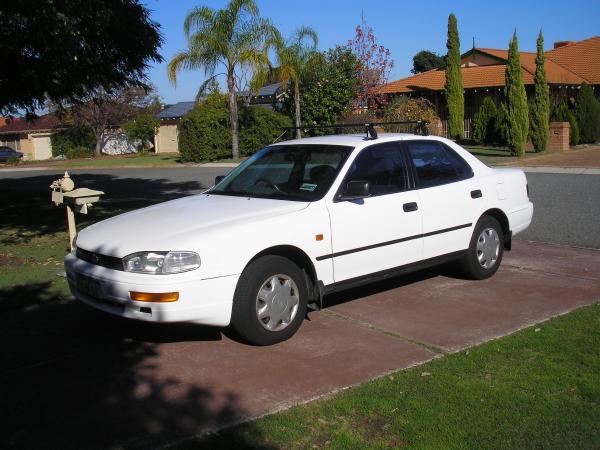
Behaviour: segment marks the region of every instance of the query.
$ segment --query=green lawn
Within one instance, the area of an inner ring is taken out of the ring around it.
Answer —
[[[29,161],[18,165],[25,167],[32,165],[40,165],[59,168],[103,168],[126,167],[154,167],[177,166],[182,165],[179,154],[136,154],[133,155],[103,156],[98,158],[80,158],[72,160],[54,161]]]
[[[491,166],[496,165],[506,165],[518,163],[519,160],[526,159],[534,156],[538,157],[547,154],[547,152],[536,153],[532,151],[526,153],[523,157],[512,156],[509,149],[505,147],[493,147],[477,145],[465,145],[464,148],[466,149],[479,159],[486,164]]]
[[[12,202],[0,206],[0,215],[4,220],[0,228],[0,312],[11,309],[25,308],[42,302],[53,301],[72,301],[65,278],[57,275],[64,270],[63,260],[68,248],[68,239],[66,229],[66,213],[64,207],[57,207],[50,203],[48,198],[35,198]],[[89,215],[76,215],[78,229],[100,220],[133,209],[145,206],[152,202],[125,202],[117,204],[101,203],[92,207]],[[36,205],[31,209],[30,204]]]
[[[327,399],[318,401],[227,430],[203,440],[183,443],[179,448],[286,448],[377,449],[396,448],[429,449],[469,448],[478,449],[591,449],[600,447],[600,304],[596,304],[514,334],[444,358],[370,382]],[[314,382],[319,383],[319,375],[315,374]]]
[[[21,162],[16,165],[7,165],[7,167],[21,167],[25,168],[29,167],[38,166],[50,167],[59,169],[82,168],[107,168],[162,167],[182,167],[186,165],[193,165],[206,163],[210,161],[202,161],[198,163],[183,163],[178,153],[150,154],[144,154],[127,155],[109,156],[104,156],[96,158],[82,158],[70,160],[54,161],[56,160],[42,161],[29,161]],[[230,158],[217,161],[219,163],[241,163],[245,158],[235,160]]]

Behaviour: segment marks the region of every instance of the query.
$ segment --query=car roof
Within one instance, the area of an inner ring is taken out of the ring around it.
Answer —
[[[278,142],[272,145],[342,145],[356,147],[362,147],[380,142],[385,142],[403,140],[420,140],[425,139],[445,141],[446,139],[435,136],[427,136],[417,135],[410,133],[379,133],[377,139],[370,139],[366,138],[365,133],[359,134],[344,134],[310,137]]]

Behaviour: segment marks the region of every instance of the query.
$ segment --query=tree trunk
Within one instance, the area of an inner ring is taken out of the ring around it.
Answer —
[[[296,136],[297,139],[301,139],[301,131],[299,127],[301,126],[301,116],[300,99],[300,95],[299,84],[296,80],[294,83],[294,90],[295,112],[295,116]]]
[[[227,82],[229,102],[230,118],[231,123],[232,145],[232,158],[236,160],[239,159],[238,136],[238,115],[237,102],[235,90],[234,74],[233,70],[229,70],[227,78]]]
[[[96,141],[95,150],[95,155],[97,156],[101,156],[102,149],[103,143],[103,133],[97,133],[95,132]]]

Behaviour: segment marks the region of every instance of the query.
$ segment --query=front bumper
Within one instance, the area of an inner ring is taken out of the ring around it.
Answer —
[[[65,268],[70,289],[75,298],[91,306],[111,314],[132,319],[155,322],[189,322],[217,326],[226,326],[230,324],[233,296],[240,275],[232,275],[208,279],[199,279],[197,271],[171,275],[152,275],[124,272],[107,268],[89,263],[78,258],[72,254],[65,256]],[[179,292],[179,298],[176,302],[165,303],[132,301],[129,296],[129,291],[158,293],[167,292]]]

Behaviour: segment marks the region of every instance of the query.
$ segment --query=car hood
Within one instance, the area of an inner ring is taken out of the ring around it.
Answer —
[[[162,203],[116,216],[89,226],[77,234],[77,246],[83,249],[111,256],[121,257],[135,252],[146,251],[194,250],[195,244],[201,239],[207,237],[211,230],[220,229],[251,221],[288,213],[306,208],[309,203],[289,201],[205,194],[201,194]]]

